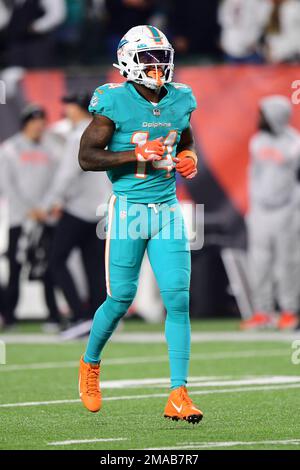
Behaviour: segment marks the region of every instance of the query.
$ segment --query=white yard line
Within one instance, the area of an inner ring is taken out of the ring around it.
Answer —
[[[21,402],[4,404],[0,404],[0,408],[8,408],[21,407],[42,406],[53,405],[68,404],[79,403],[81,399],[65,399],[61,400],[55,400],[43,401]]]
[[[300,446],[300,439],[286,439],[284,440],[276,440],[254,441],[236,441],[214,442],[198,442],[185,444],[178,444],[178,446],[166,447],[160,448],[162,447],[156,447],[144,449],[145,450],[178,450],[193,449],[193,450],[214,448],[225,447],[243,446],[264,445],[270,446],[279,445],[291,445]]]
[[[272,385],[261,386],[245,387],[232,388],[224,389],[189,391],[190,395],[202,395],[234,393],[263,391],[282,390],[296,389],[300,388],[300,384],[296,383],[294,384]],[[64,400],[36,401],[37,402],[26,402],[6,403],[0,404],[0,408],[8,408],[37,406],[41,406],[65,404],[73,404],[81,402],[79,399],[66,399]],[[167,393],[156,393],[154,394],[128,395],[121,396],[105,397],[104,396],[103,401],[110,401],[133,400],[151,399],[158,398],[165,398],[170,395]]]
[[[232,386],[257,385],[264,385],[285,384],[300,383],[300,376],[263,376],[261,377],[249,377],[241,379],[237,379],[227,380],[227,377],[189,377],[189,387]],[[162,387],[169,386],[170,378],[150,378],[146,379],[134,379],[103,381],[101,385],[102,389],[115,389],[134,388],[157,387],[161,388]]]
[[[256,386],[251,387],[233,388],[226,389],[204,390],[192,391],[194,390],[189,390],[189,395],[204,395],[229,393],[244,392],[268,391],[277,390],[296,389],[300,388],[300,384],[290,384],[286,385],[270,385],[255,387]],[[132,396],[130,395],[118,397],[107,397],[102,400],[108,401],[129,400],[133,399],[138,400],[138,399],[163,398],[168,397],[170,393],[155,393],[157,394],[142,395],[138,395]]]
[[[0,339],[7,344],[61,344],[66,345],[61,340],[58,335],[53,334],[33,333],[28,334],[24,333],[4,333],[0,335]]]
[[[94,438],[92,439],[70,440],[60,441],[54,442],[50,442],[46,445],[53,446],[64,446],[78,444],[95,443],[104,442],[108,442],[125,441],[129,439],[127,438]]]
[[[259,351],[255,350],[235,351],[227,351],[211,353],[204,353],[192,354],[191,359],[193,361],[197,361],[236,359],[256,357],[277,357],[291,355],[291,350],[287,349],[269,349],[271,350]],[[79,367],[79,360],[77,361],[47,362],[43,362],[27,364],[14,364],[2,366],[0,368],[0,374],[3,372],[11,372],[29,370],[56,369]],[[168,355],[162,356],[153,356],[118,358],[104,359],[102,364],[111,366],[136,364],[161,363],[168,362]]]
[[[160,388],[162,387],[169,386],[170,382],[170,378],[150,378],[146,379],[129,379],[121,380],[101,381],[101,389],[114,389],[135,388],[140,388],[151,387],[155,386]],[[190,377],[188,382],[192,382],[201,383],[209,380],[216,379],[226,379],[229,377],[219,377],[221,376],[213,377],[208,377],[202,376],[204,377]]]
[[[288,332],[265,331],[249,332],[236,331],[234,332],[218,332],[196,332],[192,333],[192,342],[243,342],[247,341],[252,342],[271,342],[275,341],[282,342],[289,342],[300,338],[300,331]],[[0,336],[0,337],[5,343],[22,344],[54,344],[58,343],[63,345],[67,344],[60,337],[59,335],[51,335],[36,333],[37,334],[5,333]],[[114,334],[111,340],[116,343],[165,343],[165,337],[163,332],[150,332],[146,333],[140,332],[134,332],[130,333],[122,332]]]
[[[0,367],[0,374],[6,372],[10,372],[32,370],[54,369],[69,368],[78,367],[79,365],[79,361],[64,361],[60,362],[44,362],[24,364],[16,364],[6,365],[2,367]]]
[[[268,377],[250,378],[238,380],[221,380],[199,381],[191,381],[189,384],[189,388],[194,387],[208,387],[233,386],[256,385],[264,385],[283,384],[287,384],[300,383],[300,376],[276,376],[274,377]],[[113,384],[108,384],[111,385],[106,388],[114,388]],[[156,388],[160,385],[156,384],[152,386]],[[133,387],[133,385],[130,386]]]

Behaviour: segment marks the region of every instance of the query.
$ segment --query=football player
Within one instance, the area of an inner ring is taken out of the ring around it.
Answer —
[[[89,109],[93,116],[93,120],[82,136],[79,161],[84,171],[106,171],[113,184],[113,193],[109,201],[106,248],[107,299],[96,312],[86,351],[80,362],[79,385],[81,400],[88,411],[97,412],[101,407],[101,393],[99,385],[100,361],[102,350],[115,329],[120,319],[125,315],[135,296],[141,263],[146,249],[156,277],[167,313],[165,331],[169,354],[171,381],[171,392],[164,411],[164,417],[198,423],[204,415],[193,403],[186,388],[190,355],[189,291],[191,266],[189,245],[185,232],[183,219],[176,196],[176,171],[186,178],[193,178],[197,172],[197,159],[190,122],[191,114],[196,107],[196,101],[189,86],[172,82],[174,50],[164,34],[154,26],[138,26],[131,29],[120,41],[117,52],[119,64],[115,65],[126,80],[121,84],[110,83],[97,88],[91,100]],[[137,237],[133,229],[137,213],[142,214],[142,227]]]

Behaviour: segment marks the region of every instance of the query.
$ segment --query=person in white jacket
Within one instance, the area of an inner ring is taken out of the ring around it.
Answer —
[[[270,22],[267,29],[266,39],[267,49],[267,55],[268,61],[274,63],[299,60],[300,56],[300,0],[273,0],[273,10]]]
[[[234,63],[260,63],[264,61],[263,54],[260,45],[260,40],[263,35],[266,26],[269,20],[272,9],[272,0],[223,0],[220,5],[218,15],[219,22],[221,29],[220,44],[225,56],[226,61]]]
[[[2,250],[3,239],[5,235],[3,237],[2,222],[2,210],[1,212],[2,207],[1,206],[4,198],[3,197],[3,190],[1,181],[2,177],[1,178],[2,172],[0,172],[0,260],[1,262],[1,257],[3,253]],[[4,297],[5,299],[3,280],[1,276],[0,277],[0,328],[1,328],[4,322],[3,314],[4,310]],[[0,153],[0,165],[1,163],[1,151]]]
[[[33,67],[51,66],[55,60],[54,56],[55,52],[55,38],[54,34],[55,29],[63,23],[66,17],[66,7],[65,0],[10,0],[9,2],[0,0],[0,12],[2,15],[0,22],[0,30],[2,27],[5,46],[4,61],[8,67],[12,66]]]
[[[300,165],[300,133],[289,125],[293,108],[287,97],[274,95],[266,97],[260,102],[260,116],[259,129],[250,142],[249,191],[250,206],[247,223],[248,228],[249,258],[255,311],[253,317],[242,324],[243,328],[257,328],[273,325],[273,313],[277,302],[282,312],[277,325],[280,329],[294,329],[298,323],[297,311],[299,306],[299,293],[297,271],[298,254],[297,211],[297,175]]]
[[[35,207],[42,202],[47,188],[55,176],[58,156],[52,139],[48,138],[46,131],[46,111],[38,105],[30,104],[24,109],[21,116],[21,131],[5,141],[0,148],[1,168],[1,186],[3,195],[8,202],[9,214],[9,242],[7,254],[9,265],[9,281],[5,291],[3,312],[6,325],[11,325],[16,322],[15,311],[19,297],[20,278],[22,263],[19,256],[20,252],[21,239],[24,239],[24,231],[35,217]],[[45,297],[49,312],[49,320],[53,323],[59,323],[60,317],[54,293],[54,286],[48,269],[43,277]],[[53,234],[53,228],[45,219],[45,230],[50,241]]]
[[[99,220],[97,213],[98,206],[107,202],[111,191],[111,185],[106,175],[99,173],[85,172],[79,167],[78,156],[81,136],[91,119],[87,109],[90,101],[90,95],[86,93],[72,93],[63,98],[66,117],[72,122],[72,128],[68,135],[63,151],[63,157],[53,184],[49,186],[46,195],[36,209],[37,217],[43,219],[50,213],[58,215],[62,213],[56,229],[53,252],[51,257],[50,268],[57,286],[61,288],[73,314],[73,319],[76,323],[92,316],[92,312],[97,309],[106,296],[104,265],[104,250],[105,244],[104,240],[97,237],[96,231]],[[88,308],[83,304],[67,263],[71,253],[76,247],[81,253],[88,286],[89,301]]]

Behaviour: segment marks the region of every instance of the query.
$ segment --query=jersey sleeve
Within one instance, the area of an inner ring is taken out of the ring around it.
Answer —
[[[195,97],[191,89],[190,92],[190,113],[191,113],[195,110],[197,109],[197,102]]]
[[[109,90],[106,86],[101,86],[96,89],[91,99],[89,107],[89,112],[94,115],[99,115],[104,116],[108,118],[114,122],[114,114],[113,105],[111,97]]]
[[[177,83],[173,82],[172,84],[173,88],[175,91],[175,96],[181,104],[180,105],[182,110],[186,113],[190,115],[197,107],[197,102],[192,90],[188,85],[180,83]]]

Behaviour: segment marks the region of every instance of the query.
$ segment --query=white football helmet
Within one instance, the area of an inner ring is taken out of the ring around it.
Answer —
[[[158,28],[152,26],[144,25],[131,28],[120,41],[117,52],[118,60],[118,64],[113,64],[127,80],[142,84],[147,87],[153,89],[159,88],[165,84],[172,81],[174,68],[174,50],[166,37]]]

